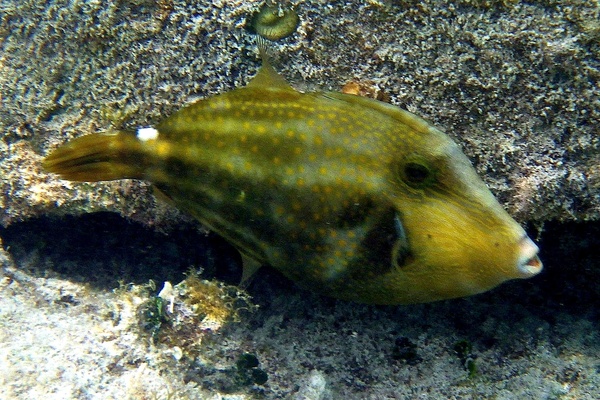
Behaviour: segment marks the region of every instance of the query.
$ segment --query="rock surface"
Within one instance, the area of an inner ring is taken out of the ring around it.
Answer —
[[[276,68],[297,88],[303,90],[340,90],[348,81],[371,81],[390,101],[432,121],[460,143],[486,182],[516,219],[540,222],[556,219],[581,221],[600,218],[600,59],[600,40],[597,4],[580,0],[564,2],[468,1],[370,1],[350,3],[300,2],[296,7],[302,21],[298,33],[277,45]],[[248,16],[259,7],[259,2],[245,1],[194,3],[170,0],[101,2],[97,1],[5,2],[2,7],[0,77],[1,100],[0,127],[4,139],[0,142],[0,207],[4,210],[0,223],[5,226],[32,216],[52,213],[73,214],[105,209],[149,223],[173,221],[166,208],[157,207],[144,184],[128,182],[75,185],[62,182],[40,170],[39,157],[73,137],[116,127],[132,128],[154,124],[193,99],[227,91],[247,83],[260,64],[252,37],[244,28]]]

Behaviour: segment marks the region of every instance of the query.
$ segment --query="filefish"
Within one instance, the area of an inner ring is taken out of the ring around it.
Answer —
[[[141,128],[134,132],[119,131],[81,136],[54,151],[42,161],[44,169],[70,181],[100,181],[130,178],[148,181],[174,204],[232,243],[242,255],[246,279],[261,265],[270,265],[304,288],[341,299],[372,304],[407,304],[454,298],[484,292],[509,279],[532,277],[542,270],[537,247],[513,218],[504,210],[451,138],[419,117],[397,107],[376,100],[334,92],[297,92],[264,60],[260,70],[247,86],[194,102],[152,127]]]

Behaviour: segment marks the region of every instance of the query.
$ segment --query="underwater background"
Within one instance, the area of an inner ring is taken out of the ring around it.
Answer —
[[[597,1],[283,1],[282,7],[293,7],[301,18],[296,34],[272,44],[274,66],[297,90],[340,90],[349,83],[431,121],[457,141],[498,199],[540,245],[544,271],[532,280],[509,282],[488,293],[468,298],[420,305],[380,307],[333,300],[300,289],[273,270],[262,268],[243,294],[234,287],[241,275],[239,255],[231,246],[167,204],[156,200],[147,184],[136,181],[84,184],[67,183],[42,171],[40,161],[50,148],[84,133],[152,125],[190,101],[237,88],[248,82],[261,64],[247,21],[264,3],[251,1],[0,1],[0,230],[2,275],[0,297],[0,398],[88,399],[125,398],[223,398],[374,399],[393,398],[600,399],[599,267],[600,165],[600,7]],[[172,299],[177,318],[164,313]],[[176,287],[158,294],[167,280]]]

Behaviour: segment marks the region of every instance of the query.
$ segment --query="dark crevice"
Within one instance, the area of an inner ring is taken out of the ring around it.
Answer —
[[[570,309],[574,312],[578,312],[590,306],[595,309],[595,305],[600,299],[600,255],[600,221],[592,221],[579,223],[573,222],[562,223],[553,221],[546,223],[538,244],[541,250],[540,257],[544,265],[544,271],[532,281],[537,287],[536,294],[532,294],[532,301],[536,296],[542,296],[539,301],[548,304],[548,302],[561,309]]]
[[[15,224],[7,228],[0,228],[0,238],[18,267],[38,276],[59,276],[103,288],[116,288],[120,282],[143,284],[153,279],[160,288],[163,281],[180,282],[189,268],[203,268],[203,278],[215,278],[230,284],[238,284],[241,276],[241,260],[237,251],[223,239],[213,234],[206,235],[198,230],[196,225],[186,225],[172,231],[166,235],[137,223],[131,222],[113,213],[95,213],[77,217],[41,218]],[[521,304],[530,309],[536,309],[551,320],[557,310],[575,313],[594,313],[593,319],[599,316],[595,306],[600,298],[600,222],[593,222],[570,223],[546,222],[539,244],[544,268],[541,274],[529,280],[508,282],[492,292],[478,296],[471,300],[487,302],[498,297],[507,303]],[[252,294],[266,303],[274,291],[278,293],[298,291],[291,282],[272,269],[267,268],[260,271],[249,287]],[[318,297],[322,303],[327,298]]]
[[[138,223],[129,221],[113,213],[95,213],[74,217],[50,218],[45,217],[12,225],[7,228],[0,228],[0,235],[4,246],[18,267],[38,276],[59,276],[76,281],[85,282],[100,288],[117,288],[120,281],[127,283],[145,284],[151,279],[160,287],[163,281],[180,282],[190,268],[203,268],[203,277],[220,279],[232,284],[238,284],[241,276],[241,259],[236,250],[217,235],[200,233],[195,225],[188,225],[172,231],[167,235],[157,232]]]

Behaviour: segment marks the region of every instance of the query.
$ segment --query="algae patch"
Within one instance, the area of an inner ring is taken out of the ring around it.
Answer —
[[[140,304],[137,311],[142,334],[151,338],[152,342],[156,344],[164,344],[172,348],[174,357],[177,358],[197,351],[206,333],[217,331],[227,323],[240,321],[241,314],[245,312],[252,312],[259,307],[252,303],[249,295],[237,287],[220,282],[202,279],[197,271],[188,271],[185,280],[174,286],[169,282],[165,282],[162,290],[156,296],[148,294],[156,290],[153,281],[147,287],[147,299]]]

